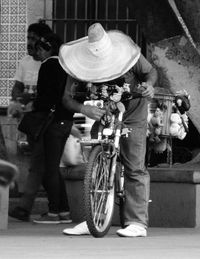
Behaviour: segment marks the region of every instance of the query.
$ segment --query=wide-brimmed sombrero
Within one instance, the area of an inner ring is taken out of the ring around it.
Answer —
[[[106,32],[100,23],[95,23],[89,27],[88,32],[88,36],[81,38],[77,40],[66,43],[61,46],[59,53],[59,61],[64,70],[70,75],[75,78],[82,81],[93,82],[104,82],[112,80],[117,78],[121,76],[127,72],[138,60],[140,56],[140,48],[133,42],[131,38],[122,32],[117,30],[111,30]]]

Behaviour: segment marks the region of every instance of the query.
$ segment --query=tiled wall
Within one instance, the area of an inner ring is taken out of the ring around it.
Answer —
[[[26,53],[26,41],[27,19],[27,0],[0,0],[0,107],[6,107],[9,102],[11,90],[14,82],[13,79],[18,62]]]

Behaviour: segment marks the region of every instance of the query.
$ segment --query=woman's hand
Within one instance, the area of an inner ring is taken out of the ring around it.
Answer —
[[[8,107],[7,112],[8,116],[16,118],[20,118],[22,115],[24,111],[24,104],[23,106],[20,102],[16,101],[11,101]]]
[[[24,112],[29,112],[33,110],[33,101],[29,102],[29,103],[25,105],[24,110]]]

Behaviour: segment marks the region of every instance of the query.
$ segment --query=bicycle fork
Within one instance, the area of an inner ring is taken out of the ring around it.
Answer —
[[[119,155],[119,143],[121,135],[122,123],[121,125],[124,111],[120,111],[118,117],[118,123],[119,121],[117,128],[115,132],[114,145],[115,153],[114,151],[114,156],[112,158],[111,168],[110,179],[110,186],[113,186],[114,181],[116,173],[117,167],[117,158]]]

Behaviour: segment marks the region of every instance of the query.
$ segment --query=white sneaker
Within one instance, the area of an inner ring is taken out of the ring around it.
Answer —
[[[72,228],[67,228],[63,230],[63,234],[70,235],[90,235],[90,233],[86,223],[86,221],[85,221],[81,223]]]
[[[146,237],[147,235],[147,230],[143,227],[138,225],[132,224],[126,227],[127,228],[117,230],[117,234],[122,237]]]

